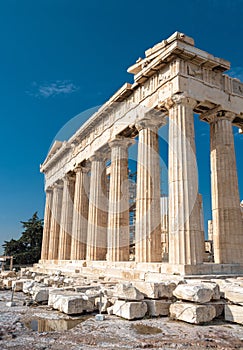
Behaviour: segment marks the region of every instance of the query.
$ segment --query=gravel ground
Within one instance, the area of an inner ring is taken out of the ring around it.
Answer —
[[[16,293],[14,300],[17,306],[9,307],[6,306],[6,302],[11,300],[11,291],[0,291],[0,349],[5,350],[10,349],[21,350],[44,349],[60,350],[111,349],[172,349],[203,350],[218,349],[222,350],[239,349],[243,350],[243,327],[239,325],[226,323],[222,320],[217,320],[207,325],[199,326],[173,321],[166,317],[146,319],[134,321],[129,321],[123,320],[114,316],[106,316],[105,321],[95,321],[94,315],[88,315],[80,317],[74,317],[70,318],[63,314],[52,310],[45,306],[27,306],[23,305],[27,297],[22,293]]]

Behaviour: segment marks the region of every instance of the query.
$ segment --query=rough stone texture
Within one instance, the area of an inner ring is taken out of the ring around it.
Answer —
[[[38,283],[33,280],[25,280],[27,281],[23,282],[23,292],[26,294],[30,293],[32,289],[32,288]]]
[[[32,292],[32,298],[35,302],[40,303],[48,303],[49,295],[49,288],[45,287],[41,287],[39,288],[35,288]]]
[[[95,300],[95,305],[98,310],[100,310],[101,313],[106,312],[107,312],[107,309],[111,306],[111,302],[109,301],[107,297],[103,296],[102,299],[101,305],[100,302],[100,297],[96,297]]]
[[[224,310],[225,305],[225,301],[223,300],[217,300],[219,301],[214,301],[211,303],[208,304],[211,305],[215,307],[216,314],[216,318],[217,317],[221,316]]]
[[[224,297],[232,302],[236,304],[242,304],[243,306],[243,287],[231,284],[231,285],[226,287],[224,291]]]
[[[175,290],[174,289],[173,295],[179,299],[186,300],[194,302],[203,303],[209,302],[212,298],[214,294],[212,288],[206,287],[202,284],[197,284],[199,285],[193,284],[186,284],[182,285],[178,285]]]
[[[183,321],[194,324],[199,324],[211,321],[212,320],[216,317],[216,311],[214,306],[212,305],[201,305],[185,302],[176,302],[176,303],[170,305],[170,316],[174,319]]]
[[[12,279],[6,279],[8,278],[4,279],[3,280],[3,286],[7,289],[13,288],[12,287]]]
[[[243,324],[243,306],[235,305],[228,305],[226,304],[224,308],[225,314],[225,320],[228,321],[237,323],[242,324]]]
[[[168,300],[148,300],[146,299],[144,300],[147,305],[148,311],[147,309],[147,314],[150,316],[168,316],[169,314],[169,309],[172,302]]]
[[[91,298],[90,300],[88,297],[80,296],[65,296],[63,295],[58,298],[53,304],[53,308],[67,314],[80,314],[84,312],[84,311],[89,312],[91,312],[95,310],[94,300]]]
[[[147,311],[147,305],[144,301],[138,302],[128,302],[121,300],[117,300],[113,306],[113,314],[129,320],[135,319],[139,319],[144,317]]]
[[[220,300],[220,290],[219,286],[216,282],[204,281],[200,281],[200,286],[201,285],[205,286],[205,287],[210,289],[214,292],[213,293],[211,300]],[[188,284],[196,284],[196,286],[199,282],[198,280],[190,280],[189,279]]]
[[[176,287],[176,283],[168,281],[158,283],[148,282],[143,282],[138,281],[140,282],[133,282],[133,286],[139,290],[146,298],[156,299],[163,298],[172,298],[173,296],[173,291],[174,291]]]
[[[136,288],[130,283],[124,284],[126,283],[119,283],[114,291],[114,296],[118,298],[119,299],[125,300],[136,301],[142,300],[144,299],[144,295]]]
[[[16,277],[16,272],[12,271],[1,271],[1,278],[5,279],[6,278]]]

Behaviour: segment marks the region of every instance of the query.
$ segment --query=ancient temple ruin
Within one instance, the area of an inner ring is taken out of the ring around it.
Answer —
[[[161,273],[197,274],[238,273],[243,272],[243,224],[241,212],[232,126],[243,129],[243,83],[225,74],[230,68],[230,63],[195,47],[193,39],[181,33],[176,33],[146,51],[145,58],[141,58],[127,71],[134,75],[134,83],[124,85],[66,141],[54,143],[40,169],[45,175],[46,205],[45,211],[42,256],[38,266],[60,265],[64,268],[73,266],[77,269],[95,269],[98,274],[101,269],[119,270],[127,276],[136,276],[143,271]],[[201,121],[210,123],[210,150],[214,263],[203,262],[204,246],[204,235],[202,230],[196,154],[194,136],[194,114],[199,114]],[[160,181],[159,155],[158,142],[158,129],[167,124],[169,128],[168,181],[169,196],[168,203],[168,262],[162,262],[161,238]],[[138,141],[136,190],[135,261],[129,260],[129,205],[128,148]]]

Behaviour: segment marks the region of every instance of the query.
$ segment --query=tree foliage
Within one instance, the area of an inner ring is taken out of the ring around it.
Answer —
[[[9,241],[5,241],[3,245],[4,251],[4,255],[14,256],[14,264],[23,265],[29,265],[35,263],[40,259],[41,253],[41,249],[43,229],[43,220],[38,218],[37,212],[35,212],[32,217],[27,222],[21,221],[24,229],[21,236],[18,240],[12,239]]]

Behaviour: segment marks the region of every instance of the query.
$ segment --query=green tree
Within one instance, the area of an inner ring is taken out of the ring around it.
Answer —
[[[38,218],[37,212],[35,212],[32,217],[27,222],[21,221],[22,225],[25,230],[22,233],[21,237],[17,240],[12,239],[9,241],[5,241],[3,245],[5,255],[9,255],[14,257],[14,263],[20,265],[29,265],[35,263],[40,259],[41,253],[41,249],[43,229],[43,220]]]

